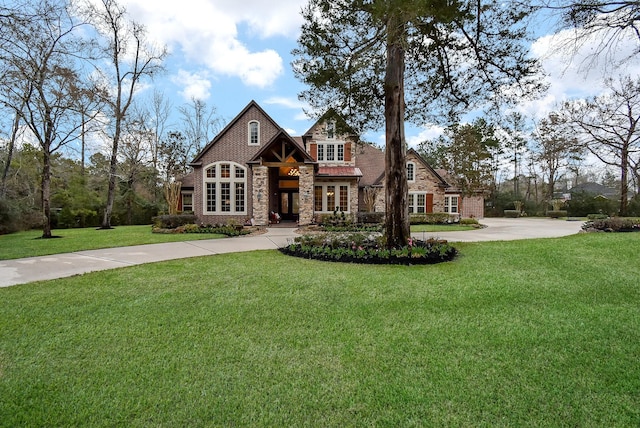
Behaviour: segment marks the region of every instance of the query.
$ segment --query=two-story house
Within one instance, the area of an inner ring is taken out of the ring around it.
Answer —
[[[384,211],[384,154],[381,150],[359,140],[339,116],[329,112],[301,137],[292,137],[277,124],[256,102],[252,100],[192,161],[193,172],[182,180],[182,211],[193,211],[200,223],[209,224],[233,222],[244,225],[250,218],[255,225],[266,225],[276,220],[296,222],[302,225],[313,223],[318,214],[329,214],[336,210],[354,214],[360,211]],[[413,150],[408,150],[409,212],[421,213],[438,212],[462,213],[462,198],[458,195],[447,195],[448,183]]]

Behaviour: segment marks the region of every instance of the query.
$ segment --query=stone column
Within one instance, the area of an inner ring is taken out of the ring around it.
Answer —
[[[307,225],[312,223],[314,212],[313,196],[314,194],[314,167],[310,165],[299,166],[300,175],[299,176],[299,225]]]
[[[268,218],[269,210],[268,208],[269,204],[269,171],[268,167],[262,166],[253,167],[252,173],[253,187],[253,216],[255,225],[266,226],[269,224],[269,216]]]

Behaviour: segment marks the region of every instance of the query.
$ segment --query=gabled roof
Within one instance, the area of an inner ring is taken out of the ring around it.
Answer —
[[[415,149],[412,148],[408,150],[407,155],[412,155],[416,157],[424,167],[432,173],[440,183],[439,184],[444,187],[450,187],[449,183],[434,169],[433,169]]]
[[[181,188],[186,189],[192,189],[194,186],[195,179],[195,175],[193,171],[192,171],[177,179],[177,181],[181,181]]]
[[[574,193],[583,192],[596,195],[601,195],[607,197],[618,197],[619,193],[616,189],[612,189],[606,186],[593,182],[588,182],[586,183],[578,184],[570,189],[570,193]]]
[[[195,157],[190,164],[193,165],[198,163],[203,155],[223,137],[251,108],[256,108],[266,119],[272,123],[274,127],[278,129],[282,129],[253,99],[246,107],[213,138]]]
[[[308,131],[303,134],[305,136],[311,136],[314,128],[319,124],[324,122],[328,120],[334,120],[336,123],[336,132],[339,134],[348,134],[354,136],[358,135],[355,131],[335,109],[331,108],[316,121]]]
[[[252,158],[247,163],[258,163],[262,157],[270,151],[277,142],[282,142],[283,140],[292,145],[296,150],[296,154],[300,155],[305,163],[316,163],[314,159],[308,154],[304,148],[297,139],[290,136],[284,129],[280,128],[280,130],[271,140],[267,142],[261,150]]]
[[[357,143],[354,150],[356,151],[355,158],[355,164],[362,172],[362,177],[360,181],[360,186],[363,187],[375,185],[380,185],[384,176],[385,170],[385,156],[382,150],[368,143]]]
[[[356,156],[356,166],[359,167],[363,174],[360,184],[361,187],[376,185],[381,185],[385,174],[385,156],[383,150],[367,143],[359,143],[356,148],[358,152]],[[449,187],[449,183],[435,170],[430,166],[418,152],[413,149],[408,149],[407,156],[412,155],[434,176],[440,186],[445,187]]]

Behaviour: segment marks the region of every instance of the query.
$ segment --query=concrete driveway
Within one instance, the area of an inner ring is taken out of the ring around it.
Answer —
[[[267,228],[267,234],[230,238],[134,246],[85,251],[21,259],[0,261],[0,287],[4,287],[36,281],[66,277],[91,272],[167,260],[227,253],[279,248],[296,238],[295,228]],[[510,219],[496,218],[487,218],[480,222],[488,227],[469,231],[412,234],[417,239],[439,238],[454,242],[463,242],[509,240],[566,236],[580,232],[582,222],[534,218]]]
[[[486,218],[479,221],[486,228],[467,231],[428,233],[418,233],[412,234],[414,238],[419,239],[434,237],[447,240],[451,242],[471,242],[490,241],[513,240],[558,237],[579,233],[584,222],[580,221],[569,221],[556,219],[540,218]]]

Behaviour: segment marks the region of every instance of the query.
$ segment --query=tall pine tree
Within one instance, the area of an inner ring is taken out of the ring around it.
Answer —
[[[489,101],[498,102],[540,90],[536,62],[528,57],[525,45],[526,19],[532,11],[526,3],[489,0],[310,0],[302,12],[305,19],[295,56],[294,72],[309,87],[300,95],[317,114],[333,108],[344,116],[351,125],[360,131],[380,129],[384,122],[386,130],[386,214],[385,229],[388,248],[405,245],[409,237],[404,121],[408,120],[419,125],[450,119],[458,113],[484,105]]]

